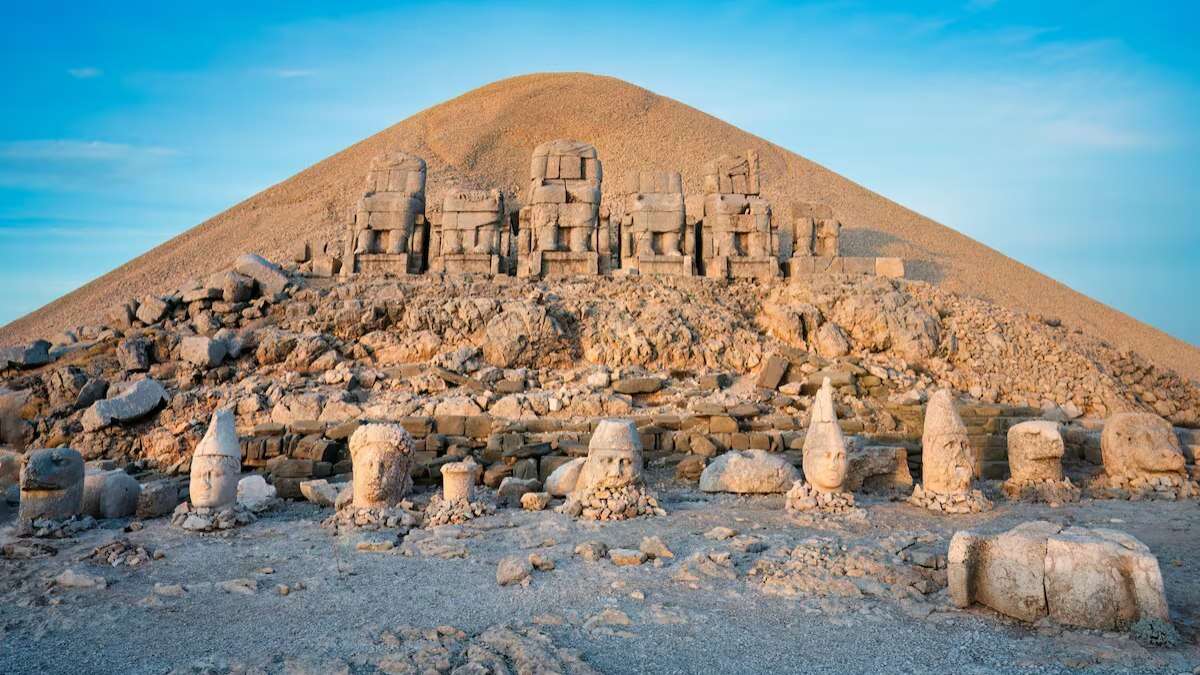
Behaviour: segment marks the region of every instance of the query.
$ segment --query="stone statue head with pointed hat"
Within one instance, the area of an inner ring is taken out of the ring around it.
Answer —
[[[641,483],[643,457],[641,440],[635,425],[631,420],[606,419],[599,422],[589,442],[588,456],[581,470],[575,489],[605,488],[610,489]]]
[[[241,452],[232,411],[226,409],[214,412],[205,435],[193,452],[190,475],[190,498],[193,505],[200,508],[222,508],[236,503],[238,482],[241,468]]]
[[[411,472],[414,456],[414,440],[402,426],[394,424],[366,424],[358,428],[350,437],[349,446],[353,467],[353,505],[357,508],[384,508],[396,506],[407,494],[412,485]]]
[[[833,401],[830,378],[825,378],[815,398],[803,447],[803,468],[805,480],[816,490],[826,493],[844,492],[848,463],[844,439],[837,419]]]
[[[925,489],[942,494],[960,494],[969,492],[974,470],[975,454],[970,445],[966,429],[955,407],[953,395],[949,389],[941,389],[931,396],[926,408],[922,439],[922,477]]]

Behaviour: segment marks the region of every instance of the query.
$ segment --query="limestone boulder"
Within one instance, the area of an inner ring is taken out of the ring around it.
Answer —
[[[9,488],[18,484],[21,468],[23,454],[13,451],[4,449],[0,449],[0,495],[3,495]]]
[[[845,489],[850,492],[877,492],[904,491],[912,488],[913,478],[908,467],[907,451],[904,447],[890,446],[868,446],[861,448],[850,448],[848,452],[848,468],[846,478]]]
[[[1045,563],[1048,536],[1058,533],[1060,526],[1044,521],[1034,521],[1019,525],[1011,530],[994,536],[981,536],[968,531],[955,533],[949,548],[947,566],[950,598],[956,606],[965,608],[974,603],[982,604],[1009,616],[1033,623],[1048,614],[1045,586]]]
[[[544,487],[546,492],[555,497],[565,497],[573,492],[586,458],[575,458],[557,467],[547,478]]]
[[[165,479],[147,483],[141,487],[134,514],[139,518],[145,519],[165,516],[171,514],[182,501],[178,482],[171,479]]]
[[[225,358],[227,354],[227,347],[225,342],[202,336],[190,336],[182,339],[180,343],[180,358],[185,361],[201,368],[212,368],[218,366]]]
[[[706,467],[700,476],[699,489],[705,492],[727,492],[741,494],[761,494],[784,493],[801,477],[800,473],[784,456],[760,450],[749,450],[743,452],[731,451],[719,456]]]
[[[270,505],[276,498],[277,492],[275,487],[267,483],[261,475],[254,474],[240,479],[237,484],[237,503],[253,511],[260,511]]]
[[[0,349],[0,370],[11,367],[20,368],[30,368],[47,364],[51,360],[49,351],[51,346],[50,342],[43,340],[39,340],[25,345],[12,346]]]
[[[335,505],[342,486],[330,483],[328,480],[322,479],[301,481],[299,485],[301,494],[309,501],[320,506],[326,506],[331,507]]]
[[[121,368],[127,372],[143,372],[149,369],[152,362],[152,351],[150,341],[140,337],[133,337],[125,339],[118,343],[116,350],[116,355]]]
[[[23,417],[23,411],[33,392],[27,389],[21,390],[11,390],[0,388],[0,445],[11,447],[20,450],[25,449],[32,440],[34,433],[33,425]]]
[[[848,355],[851,345],[844,331],[836,323],[827,322],[820,325],[815,334],[815,347],[818,355],[830,359]]]
[[[152,325],[162,320],[169,308],[169,304],[162,298],[155,296],[146,296],[139,301],[136,313],[136,318],[140,321],[148,326]]]
[[[82,513],[98,519],[121,518],[132,516],[136,511],[141,488],[137,480],[122,470],[110,470],[85,474]]]
[[[120,393],[109,398],[95,402],[86,410],[81,420],[85,431],[94,431],[116,422],[129,422],[143,417],[157,409],[162,403],[168,400],[169,396],[163,386],[153,379],[142,379],[127,387]]]
[[[525,494],[539,491],[541,485],[539,481],[531,478],[525,479],[509,476],[502,480],[497,491],[497,496],[500,503],[510,507],[520,507],[522,498]]]
[[[273,296],[283,292],[289,283],[289,279],[278,266],[257,254],[249,253],[236,258],[234,265],[235,272],[255,280],[265,296]]]

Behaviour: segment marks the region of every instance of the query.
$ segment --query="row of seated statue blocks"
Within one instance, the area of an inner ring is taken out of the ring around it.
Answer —
[[[430,249],[430,271],[454,275],[471,273],[492,274],[507,273],[510,244],[508,217],[503,196],[499,190],[473,190],[453,188],[443,197],[441,216],[431,218]]]
[[[365,273],[370,274],[417,274],[423,271],[426,232],[425,205],[426,163],[419,157],[401,152],[390,152],[374,159],[368,172],[365,193],[358,206],[347,242],[347,254],[343,266],[343,274]]]
[[[620,203],[622,210],[619,219],[621,236],[622,269],[637,270],[643,274],[690,276],[694,273],[693,248],[689,237],[681,175],[677,172],[659,171],[640,171],[629,174],[625,188],[626,196]]]
[[[602,166],[594,146],[577,141],[560,139],[541,144],[534,149],[531,164],[531,180],[527,205],[521,208],[518,247],[518,275],[523,276],[547,276],[570,274],[601,274],[600,256],[600,239]]]
[[[772,224],[771,206],[767,200],[759,196],[760,180],[758,154],[750,151],[740,156],[723,155],[705,165],[702,235],[701,240],[704,272],[707,277],[768,279],[782,276],[778,258],[778,234]]]
[[[904,262],[901,258],[848,256],[842,255],[840,241],[842,224],[837,220],[829,206],[820,204],[794,203],[792,207],[791,253],[787,260],[789,277],[799,279],[815,274],[873,275],[900,278],[904,277]]]

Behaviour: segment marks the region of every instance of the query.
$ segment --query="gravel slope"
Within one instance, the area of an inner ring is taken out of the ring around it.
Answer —
[[[628,171],[655,166],[682,170],[688,193],[699,192],[702,164],[721,152],[736,153],[752,147],[762,156],[766,193],[782,216],[795,200],[830,203],[845,225],[844,246],[848,254],[901,256],[909,259],[909,276],[938,283],[950,290],[986,298],[1009,307],[1052,316],[1120,345],[1129,347],[1187,376],[1200,379],[1200,350],[1089,298],[953,230],[929,220],[814,163],[686,105],[616,79],[586,74],[532,74],[496,82],[421,112],[256,195],[65,296],[0,329],[0,344],[47,335],[64,328],[97,320],[116,301],[170,288],[189,279],[216,271],[247,250],[278,257],[297,239],[339,236],[359,196],[369,159],[387,149],[401,149],[424,156],[429,165],[428,203],[437,205],[448,184],[460,181],[521,193],[527,179],[529,151],[540,141],[568,136],[594,143],[600,152],[610,193]]]

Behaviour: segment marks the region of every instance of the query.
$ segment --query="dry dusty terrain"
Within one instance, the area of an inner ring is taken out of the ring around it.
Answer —
[[[527,75],[490,84],[417,114],[252,197],[60,299],[0,329],[0,344],[49,336],[57,330],[97,321],[114,303],[171,288],[220,269],[241,252],[256,251],[277,259],[298,239],[338,237],[360,194],[370,158],[386,150],[406,150],[429,161],[429,205],[438,204],[447,186],[457,181],[502,189],[520,196],[525,186],[530,150],[541,141],[561,137],[577,138],[596,145],[604,162],[606,193],[610,193],[628,172],[650,166],[681,170],[688,193],[699,191],[702,163],[720,154],[755,149],[761,154],[766,194],[781,216],[795,200],[830,204],[844,224],[844,252],[848,255],[887,255],[907,258],[909,277],[937,282],[952,291],[993,300],[1003,306],[1052,316],[1120,346],[1128,347],[1190,378],[1200,377],[1200,350],[1086,297],[985,246],[894,203],[810,161],[683,104],[616,79],[571,73]]]
[[[129,521],[112,521],[60,546],[56,556],[0,562],[0,673],[86,672],[399,672],[430,647],[404,626],[425,630],[451,624],[471,637],[499,624],[535,629],[558,647],[573,650],[600,672],[720,672],[971,673],[1190,672],[1200,661],[1195,643],[1200,613],[1196,502],[1088,501],[1060,508],[1000,502],[995,511],[977,516],[940,517],[899,502],[865,498],[869,524],[811,527],[788,520],[780,496],[750,498],[704,495],[653,472],[650,483],[663,497],[669,516],[601,524],[579,522],[556,513],[507,510],[463,526],[412,531],[398,548],[385,552],[360,552],[354,544],[380,534],[332,536],[318,524],[331,510],[294,502],[227,536],[187,534],[160,518],[129,534],[121,530]],[[1120,529],[1137,535],[1160,559],[1173,618],[1187,645],[1179,649],[1145,648],[1124,635],[1019,624],[982,608],[962,612],[950,606],[944,588],[916,598],[896,598],[872,575],[839,578],[863,590],[860,598],[838,595],[833,583],[790,597],[771,593],[751,571],[756,562],[815,537],[833,538],[851,550],[907,538],[920,540],[915,547],[944,557],[951,532],[967,526],[993,532],[1033,518]],[[647,535],[659,535],[675,557],[634,567],[618,567],[608,560],[587,562],[572,552],[585,540],[633,548]],[[164,555],[133,568],[117,568],[80,561],[93,547],[121,537]],[[538,553],[556,562],[553,571],[534,571],[528,586],[496,586],[496,563],[504,556]],[[67,569],[107,579],[104,589],[63,589],[51,580]],[[729,566],[696,566],[694,555],[729,555]],[[718,525],[738,531],[734,538],[713,541],[704,534]],[[0,543],[10,542],[11,513],[1,513]],[[220,590],[220,583],[238,579],[241,590]]]

